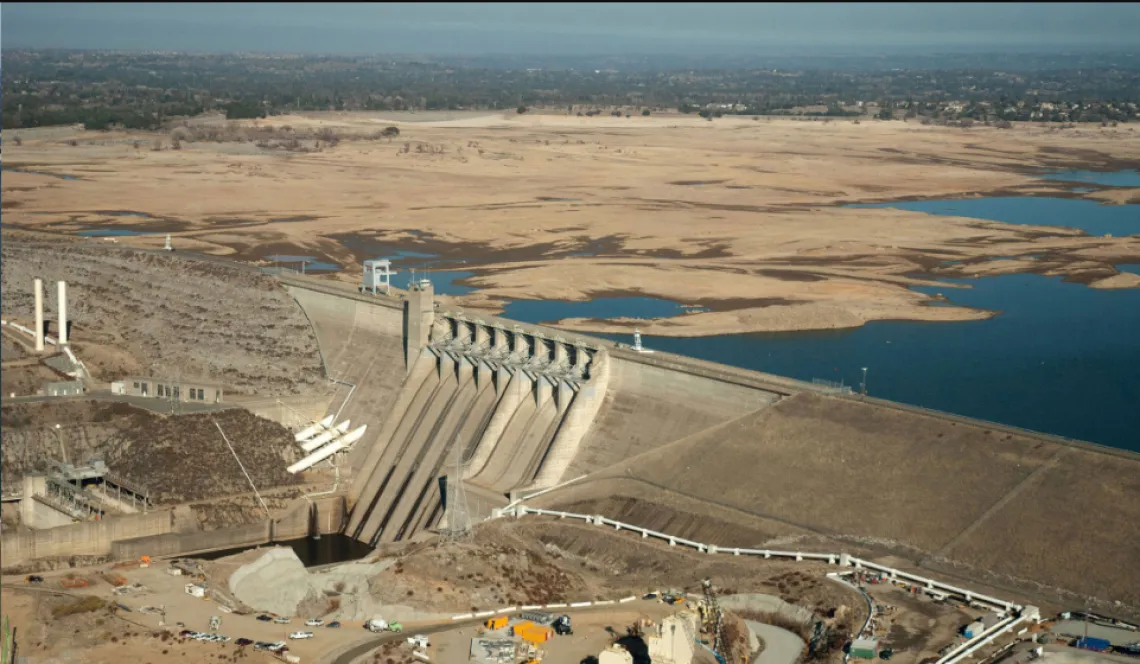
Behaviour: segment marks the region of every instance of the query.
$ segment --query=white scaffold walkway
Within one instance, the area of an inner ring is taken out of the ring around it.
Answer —
[[[668,542],[670,546],[686,546],[707,554],[722,554],[760,556],[768,558],[820,561],[846,568],[875,570],[884,574],[892,581],[904,581],[961,598],[967,601],[980,603],[1001,614],[1002,619],[991,627],[948,652],[937,660],[936,664],[955,664],[969,657],[979,649],[999,636],[1021,626],[1018,636],[1027,632],[1027,623],[1039,623],[1041,619],[1038,608],[1030,605],[1025,606],[886,566],[842,553],[829,553],[726,547],[702,543],[637,526],[620,522],[598,515],[589,515],[533,508],[518,504],[497,511],[492,518],[511,517],[520,518],[528,514],[580,520],[598,526],[610,526],[617,530],[626,530],[640,534],[643,539],[650,537]]]

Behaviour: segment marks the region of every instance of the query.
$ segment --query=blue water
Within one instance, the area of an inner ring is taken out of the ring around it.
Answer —
[[[427,253],[404,250],[400,250],[391,252],[383,257],[393,260],[393,261],[410,258],[437,258],[438,254]]]
[[[696,338],[642,337],[647,347],[806,380],[823,378],[857,386],[861,381],[861,367],[868,367],[868,393],[874,396],[1123,448],[1140,450],[1140,290],[1100,291],[1050,277],[1023,274],[954,281],[973,284],[971,289],[916,288],[931,294],[940,291],[954,303],[1004,312],[989,320],[946,323],[880,321],[852,330],[738,335]],[[629,344],[631,335],[603,335]]]
[[[556,321],[565,318],[619,318],[623,317],[645,319],[670,317],[682,314],[687,310],[679,304],[668,300],[649,297],[622,297],[620,298],[599,298],[589,301],[576,302],[521,300],[513,301],[506,305],[503,316],[506,318],[536,324]]]
[[[446,270],[434,271],[416,271],[416,279],[428,278],[431,282],[435,293],[445,295],[463,295],[473,292],[476,288],[455,283],[455,282],[475,276],[473,271],[450,271]],[[409,277],[403,284],[403,288],[409,288],[411,281],[411,271],[405,273]]]
[[[1108,186],[1131,187],[1140,187],[1140,171],[1134,170],[1127,170],[1104,173],[1081,170],[1071,170],[1047,174],[1039,177],[1043,179],[1077,182],[1085,182]]]
[[[1103,205],[1094,201],[1075,199],[1016,197],[989,198],[929,201],[916,201],[870,204],[852,204],[847,207],[860,208],[892,208],[923,212],[936,215],[969,217],[1022,225],[1043,225],[1060,226],[1080,229],[1091,235],[1111,234],[1115,237],[1140,234],[1140,206],[1126,205]]]
[[[1140,275],[1140,264],[1121,264],[1115,266],[1119,271],[1124,272]]]

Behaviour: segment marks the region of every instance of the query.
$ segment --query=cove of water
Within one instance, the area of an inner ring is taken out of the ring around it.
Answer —
[[[892,208],[922,212],[934,215],[968,217],[1021,225],[1034,225],[1057,226],[1080,229],[1093,236],[1109,234],[1119,237],[1140,233],[1140,207],[1131,205],[1104,205],[1090,200],[1032,197],[997,197],[990,198],[926,201],[914,201],[868,204],[853,204],[847,207],[860,208]]]
[[[1071,170],[1052,173],[1041,176],[1041,179],[1077,182],[1084,182],[1107,186],[1132,187],[1140,187],[1140,171],[1134,170],[1125,170],[1105,173],[1080,170]]]
[[[503,317],[510,319],[535,324],[552,322],[565,318],[589,318],[604,319],[625,317],[630,318],[649,319],[671,317],[685,313],[686,309],[676,302],[652,297],[623,297],[619,298],[596,298],[594,300],[575,302],[527,300],[515,300],[505,306]]]
[[[475,272],[459,270],[435,270],[428,272],[417,272],[416,279],[427,278],[431,281],[435,293],[443,295],[463,295],[476,291],[476,287],[463,285],[456,282],[475,276]],[[410,288],[411,282],[411,271],[407,272],[408,278],[404,285],[405,288]]]

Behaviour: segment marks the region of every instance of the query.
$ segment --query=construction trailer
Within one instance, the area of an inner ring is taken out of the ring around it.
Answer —
[[[852,643],[849,653],[852,657],[863,659],[875,659],[878,649],[878,640],[874,638],[857,638]]]

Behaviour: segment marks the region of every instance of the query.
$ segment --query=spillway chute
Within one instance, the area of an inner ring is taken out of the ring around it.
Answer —
[[[325,446],[315,452],[295,463],[287,468],[287,472],[294,474],[307,469],[332,455],[344,447],[344,443],[339,440],[331,444]]]
[[[303,429],[295,434],[295,442],[301,442],[307,440],[317,435],[324,429],[326,429],[332,425],[334,417],[332,414],[323,419]]]

